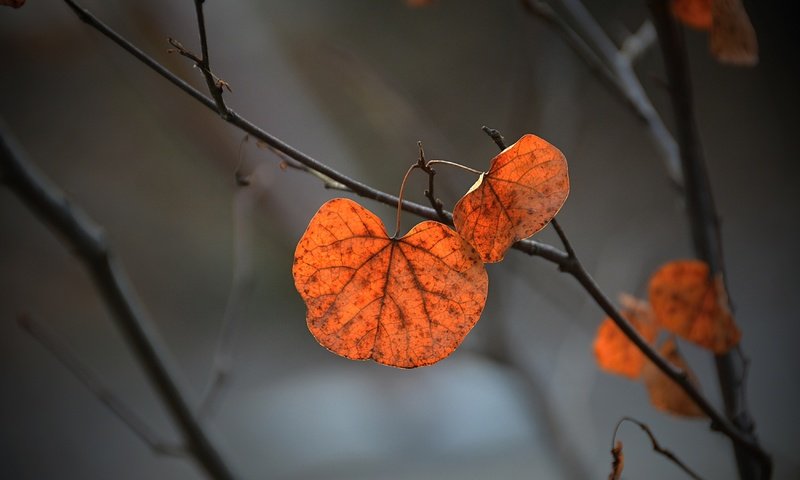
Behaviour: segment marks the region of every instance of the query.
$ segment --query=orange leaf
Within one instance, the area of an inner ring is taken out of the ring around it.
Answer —
[[[727,306],[727,296],[722,278],[718,276],[713,282],[709,275],[709,268],[704,262],[692,260],[670,262],[662,267],[651,277],[649,288],[649,297],[658,323],[667,330],[718,354],[725,353],[739,342],[741,335]]]
[[[662,372],[651,362],[647,361],[642,371],[642,376],[652,404],[658,409],[673,414],[689,417],[704,417],[705,415],[691,398],[671,379]],[[679,352],[674,340],[670,338],[663,343],[660,349],[660,353],[666,360],[677,368],[686,372],[691,383],[697,385],[696,378]]]
[[[712,0],[672,0],[671,7],[673,13],[681,22],[690,27],[700,30],[710,30],[712,25]]]
[[[721,62],[741,66],[752,66],[758,63],[758,45],[755,31],[740,0],[714,0],[712,4],[712,14],[713,22],[710,37],[710,49],[715,58]]]
[[[307,305],[307,325],[319,343],[333,352],[351,359],[372,359],[379,363],[404,368],[410,368],[432,364],[450,355],[459,345],[478,320],[485,303],[488,286],[488,275],[476,251],[455,232],[442,224],[431,221],[422,222],[400,239],[389,238],[380,218],[350,199],[338,198],[325,203],[312,219],[296,249],[293,270],[296,288]]]
[[[528,134],[504,150],[492,160],[489,171],[484,173],[470,190],[455,206],[453,218],[456,229],[480,254],[484,262],[492,263],[501,261],[509,247],[518,240],[529,237],[543,228],[556,215],[568,196],[569,184],[566,159],[557,148],[535,135]]]
[[[628,338],[617,326],[610,317],[606,317],[598,329],[594,344],[594,353],[598,364],[600,368],[610,373],[618,374],[636,380],[640,375],[645,362],[645,356]],[[651,343],[655,340],[658,330],[654,322],[651,308],[647,303],[625,294],[621,299],[622,306],[621,313],[647,342]]]

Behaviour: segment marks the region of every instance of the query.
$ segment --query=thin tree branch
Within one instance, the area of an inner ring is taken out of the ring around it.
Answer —
[[[645,20],[636,32],[626,37],[619,49],[619,53],[628,60],[628,64],[633,64],[637,58],[643,54],[657,39],[657,34],[651,21]]]
[[[419,154],[417,166],[428,175],[428,188],[424,192],[425,197],[428,198],[431,205],[436,211],[440,221],[447,223],[449,218],[444,213],[442,201],[436,197],[435,192],[435,181],[434,181],[436,170],[426,161],[423,147],[421,141],[418,141]]]
[[[522,0],[522,4],[526,11],[536,16],[553,29],[561,33],[565,42],[584,62],[595,76],[607,89],[611,93],[623,103],[630,107],[641,118],[635,106],[624,93],[615,75],[611,70],[578,33],[555,12],[552,7],[543,0]]]
[[[663,372],[680,386],[712,420],[712,426],[746,448],[761,451],[758,447],[747,440],[738,429],[726,420],[687,379],[685,373],[677,370],[646,343],[616,309],[577,260],[554,246],[528,239],[516,242],[512,247],[527,254],[543,258],[558,265],[562,271],[572,274],[604,311],[648,358]],[[268,133],[229,109],[226,121],[307,167],[345,185],[358,195],[392,206],[398,205],[399,199],[393,195],[380,191],[338,172]],[[187,93],[215,112],[216,107],[213,101],[187,84],[132,45],[84,9],[76,6],[74,0],[64,0],[77,12],[82,20],[113,40]],[[439,215],[435,209],[403,200],[400,204],[403,210],[425,218],[439,220]],[[448,223],[452,225],[452,213],[443,211]],[[143,61],[140,56],[148,59]]]
[[[564,247],[567,254],[570,258],[577,258],[576,254],[567,236],[564,231],[561,227],[556,218],[553,218],[550,223],[555,230]]]
[[[501,151],[506,149],[507,147],[505,143],[504,138],[498,130],[489,127],[484,125],[481,128],[495,143]]]
[[[217,479],[230,479],[235,478],[208,433],[200,424],[189,406],[187,390],[183,386],[177,367],[140,302],[121,264],[113,254],[102,230],[79,208],[68,200],[61,192],[30,165],[21,149],[5,130],[5,126],[0,121],[0,171],[3,181],[13,192],[41,221],[55,230],[82,261],[92,277],[103,299],[117,321],[126,339],[182,434],[187,449],[210,477]]]
[[[680,187],[683,183],[678,146],[646,94],[633,69],[632,62],[633,57],[618,49],[593,17],[579,0],[549,0],[549,2],[559,5],[562,10],[566,11],[575,23],[575,27],[560,19],[554,10],[548,16],[559,20],[551,20],[547,23],[557,28],[564,35],[567,42],[579,55],[586,60],[592,70],[601,73],[601,78],[610,76],[611,80],[602,79],[605,85],[615,87],[627,101],[635,113],[646,125],[654,142],[661,152],[668,176],[675,185]],[[592,52],[605,67],[600,69],[590,55],[586,54],[587,50]],[[523,0],[530,4],[542,4],[541,0]]]
[[[225,119],[229,110],[222,96],[223,88],[227,88],[230,92],[230,86],[225,82],[219,79],[211,72],[208,49],[203,6],[204,0],[195,0],[195,4],[196,14],[201,45],[201,51],[202,57],[199,65],[206,81],[209,90],[216,104],[218,112]]]
[[[270,134],[236,113],[229,109],[229,113],[225,121],[257,139],[275,151],[296,161],[309,169],[310,173],[332,180],[342,186],[330,187],[342,190],[346,188],[358,195],[391,206],[397,206],[399,200],[396,196],[371,187],[339,172]],[[174,85],[211,110],[217,113],[217,107],[213,100],[178,77],[110,28],[84,8],[76,4],[74,0],[63,0],[77,14],[80,19],[119,45],[126,51]],[[523,240],[515,244],[514,248],[532,256],[538,256],[555,263],[566,259],[566,254],[553,246],[533,240]],[[402,205],[403,210],[431,220],[440,220],[439,214],[433,208],[424,206],[414,202],[403,200]],[[448,224],[452,224],[452,213],[443,211]]]
[[[98,375],[78,359],[74,352],[52,331],[28,316],[23,314],[18,317],[18,323],[22,329],[49,351],[75,378],[115,415],[138,437],[157,454],[179,457],[186,457],[186,449],[179,445],[171,445],[159,439],[157,434],[149,427],[145,421],[123,402],[100,380]]]
[[[230,110],[225,103],[223,96],[224,89],[231,91],[230,85],[212,72],[210,65],[209,54],[203,5],[205,0],[196,0],[194,1],[201,47],[201,55],[199,57],[187,49],[178,41],[172,38],[168,38],[168,42],[174,47],[179,54],[195,62],[195,66],[200,69],[206,82],[209,91],[215,103],[217,111],[223,119],[227,119]]]
[[[612,438],[612,452],[616,442],[617,432],[622,424],[627,421],[635,424],[641,428],[646,433],[650,440],[654,451],[664,456],[675,464],[693,479],[697,480],[701,480],[703,479],[682,461],[672,452],[668,449],[662,447],[648,426],[644,423],[630,417],[624,417],[617,422]]]
[[[691,83],[686,48],[680,27],[670,13],[668,3],[663,0],[648,0],[658,35],[670,87],[671,101],[675,113],[677,136],[680,147],[681,165],[685,182],[684,193],[696,257],[708,263],[711,276],[720,274],[725,278],[720,229],[707,169],[703,157],[693,106]],[[748,439],[752,444],[759,446],[754,430],[754,422],[744,400],[744,364],[735,360],[734,351],[715,356],[716,368],[727,416]],[[754,451],[735,443],[734,450],[741,479],[759,479],[771,477],[772,463],[769,455],[760,448]]]
[[[726,420],[690,381],[687,372],[677,369],[657,352],[618,311],[589,274],[575,253],[567,236],[554,217],[551,222],[567,251],[565,261],[558,263],[560,271],[570,274],[579,282],[600,307],[641,352],[693,399],[698,406],[712,420],[712,429],[721,431],[737,443],[741,443],[745,448],[752,449],[756,452],[762,452],[757,444],[750,442],[746,435],[739,431],[737,427]],[[492,138],[501,150],[505,150],[506,146],[502,136],[498,130],[484,126],[482,129]]]
[[[213,360],[209,381],[202,396],[197,412],[198,417],[202,419],[211,415],[221,400],[225,387],[230,382],[233,359],[233,347],[235,334],[241,322],[241,314],[244,305],[251,296],[255,285],[255,279],[252,264],[252,236],[250,227],[252,208],[252,189],[239,188],[235,195],[232,203],[233,217],[233,272],[230,290],[221,325]]]

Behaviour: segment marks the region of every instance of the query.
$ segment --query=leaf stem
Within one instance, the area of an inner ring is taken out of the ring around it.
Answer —
[[[395,231],[391,238],[395,240],[398,236],[400,229],[402,208],[403,200],[402,200],[407,180],[413,170],[420,167],[419,163],[415,163],[409,167],[402,180],[399,192],[397,204],[397,209]]]
[[[427,166],[439,164],[453,166],[472,173],[477,175],[481,175],[485,173],[481,171],[458,163],[445,160],[431,160],[426,163]]]

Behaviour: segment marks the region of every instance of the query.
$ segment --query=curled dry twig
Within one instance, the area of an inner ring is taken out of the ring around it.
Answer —
[[[612,451],[613,463],[612,474],[615,472],[621,473],[622,469],[622,447],[621,442],[617,441],[617,435],[620,427],[626,421],[637,425],[646,433],[650,440],[654,451],[664,456],[680,468],[693,479],[698,480],[702,480],[702,478],[682,461],[672,452],[668,449],[662,447],[649,427],[644,423],[630,417],[623,417],[616,424],[612,437]],[[613,478],[619,478],[618,476]]]

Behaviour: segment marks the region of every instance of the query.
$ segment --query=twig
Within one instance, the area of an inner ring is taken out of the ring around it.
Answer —
[[[711,276],[724,275],[724,267],[719,222],[706,166],[703,159],[700,139],[694,114],[691,84],[686,49],[680,28],[670,13],[668,3],[662,0],[648,0],[658,34],[670,88],[672,104],[675,113],[677,136],[680,145],[681,165],[685,182],[684,193],[696,257],[708,263]],[[759,446],[754,432],[754,422],[744,402],[744,378],[743,365],[736,362],[733,351],[715,357],[716,369],[727,416],[753,445]],[[741,479],[753,479],[770,478],[772,470],[771,458],[761,449],[745,451],[741,445],[733,445]]]
[[[434,187],[435,189],[435,184],[434,179],[436,172],[426,160],[425,157],[422,142],[418,141],[419,154],[418,163],[419,168],[428,175],[428,188],[424,192],[425,197],[428,198],[431,205],[435,210],[440,220],[446,223],[448,222],[448,218],[444,213],[442,201],[436,197]]]
[[[570,258],[576,259],[577,257],[575,252],[569,240],[564,231],[561,227],[556,218],[553,218],[550,223],[555,230],[564,247],[567,254]]]
[[[564,252],[553,246],[532,239],[517,241],[512,247],[533,256],[538,256],[556,264],[560,269],[573,275],[601,308],[654,364],[685,391],[711,419],[713,428],[722,432],[743,447],[760,451],[759,447],[745,438],[740,431],[723,417],[687,379],[685,373],[678,371],[655,351],[620,314],[579,263]],[[405,200],[400,203],[397,197],[366,185],[333,169],[271,135],[229,109],[226,121],[314,171],[322,174],[342,184],[358,195],[392,206],[400,205],[402,209],[422,217],[437,220],[441,219],[435,209]],[[77,7],[73,0],[65,0],[78,14],[80,19],[121,45],[125,49],[211,110],[216,111],[216,103],[180,79],[135,47],[81,7]],[[448,224],[452,225],[452,213],[443,211]]]
[[[758,445],[749,441],[746,434],[739,431],[737,427],[728,422],[711,404],[690,381],[687,373],[677,369],[665,359],[643,339],[631,324],[626,320],[602,291],[577,257],[565,233],[554,217],[551,222],[567,251],[564,261],[557,262],[560,270],[571,275],[583,286],[585,290],[618,327],[646,357],[652,361],[661,371],[681,387],[697,404],[700,408],[712,421],[712,429],[717,429],[723,432],[736,442],[756,452],[763,452]],[[502,135],[496,130],[485,126],[481,127],[495,142],[502,151],[506,148]]]
[[[644,423],[630,417],[622,417],[617,423],[612,436],[612,450],[616,443],[617,434],[620,427],[625,421],[633,423],[640,427],[648,436],[651,442],[654,451],[664,456],[675,464],[693,479],[697,480],[701,480],[703,479],[682,461],[671,451],[661,446],[648,426]]]
[[[198,28],[201,44],[201,51],[202,57],[199,63],[200,68],[204,75],[209,91],[214,99],[219,114],[226,119],[229,110],[224,101],[222,94],[223,88],[227,88],[230,92],[230,86],[225,82],[219,79],[211,72],[210,65],[203,6],[204,0],[195,0],[195,5]]]
[[[655,28],[650,20],[646,20],[635,33],[628,36],[623,42],[619,51],[622,56],[631,64],[649,48],[657,39]]]
[[[606,85],[614,86],[627,101],[635,113],[647,126],[653,140],[659,149],[664,160],[667,173],[672,183],[679,187],[683,184],[678,146],[656,110],[647,96],[632,67],[632,58],[618,49],[579,0],[548,0],[552,3],[557,4],[570,15],[575,23],[575,28],[559,18],[554,11],[550,16],[559,19],[547,22],[558,28],[566,38],[567,42],[585,60],[594,71],[611,73],[602,73],[602,78],[610,76],[611,80],[603,80]],[[604,66],[603,70],[597,67],[597,62],[586,53],[587,50],[593,53]],[[530,4],[541,3],[534,0],[526,0]]]
[[[347,186],[322,173],[296,161],[277,149],[265,143],[264,144],[267,149],[282,160],[280,165],[282,169],[289,168],[307,173],[319,179],[323,183],[323,188],[353,193],[353,190]]]
[[[507,147],[505,143],[504,138],[498,130],[489,127],[485,125],[481,127],[482,131],[488,135],[495,143],[501,151],[506,149]]]
[[[302,164],[312,174],[338,182],[342,187],[337,189],[346,189],[360,196],[391,206],[398,206],[398,197],[374,188],[339,172],[270,134],[230,109],[226,122],[259,140],[273,150]],[[84,8],[76,4],[74,0],[62,0],[73,9],[80,19],[119,45],[126,51],[174,85],[211,110],[217,113],[217,107],[213,100],[178,77],[110,28]],[[533,240],[525,240],[515,243],[514,248],[530,255],[537,256],[556,263],[566,259],[566,254],[553,246]],[[439,216],[435,209],[410,201],[404,200],[401,207],[406,211],[428,219],[439,220]],[[448,224],[452,224],[452,213],[444,211]]]
[[[220,329],[208,383],[202,396],[197,412],[198,417],[202,419],[210,416],[221,400],[225,387],[230,382],[233,359],[233,340],[239,325],[243,306],[251,296],[255,285],[255,280],[252,265],[252,238],[250,225],[251,221],[252,201],[249,201],[252,189],[239,189],[234,196],[233,205],[234,231],[233,248],[233,272],[231,285]]]
[[[530,13],[537,16],[549,26],[562,34],[566,44],[582,59],[589,69],[606,88],[611,93],[623,103],[629,106],[638,115],[636,107],[624,93],[615,75],[604,62],[593,50],[580,35],[555,12],[552,7],[543,0],[522,0],[523,7]]]
[[[101,402],[156,454],[180,457],[185,457],[187,454],[186,449],[179,445],[170,445],[159,439],[157,434],[147,425],[145,421],[115,395],[99,378],[97,374],[79,360],[69,347],[53,332],[38,322],[24,314],[18,317],[18,325],[45,348],[78,380]]]
[[[64,241],[83,262],[126,339],[182,434],[187,449],[210,476],[216,479],[230,479],[235,478],[208,433],[200,424],[189,406],[188,397],[177,368],[135,292],[121,264],[112,253],[109,244],[102,231],[82,210],[65,198],[61,192],[30,165],[21,149],[5,130],[5,126],[0,122],[0,169],[3,181],[22,202],[26,204],[41,221],[59,233]]]

